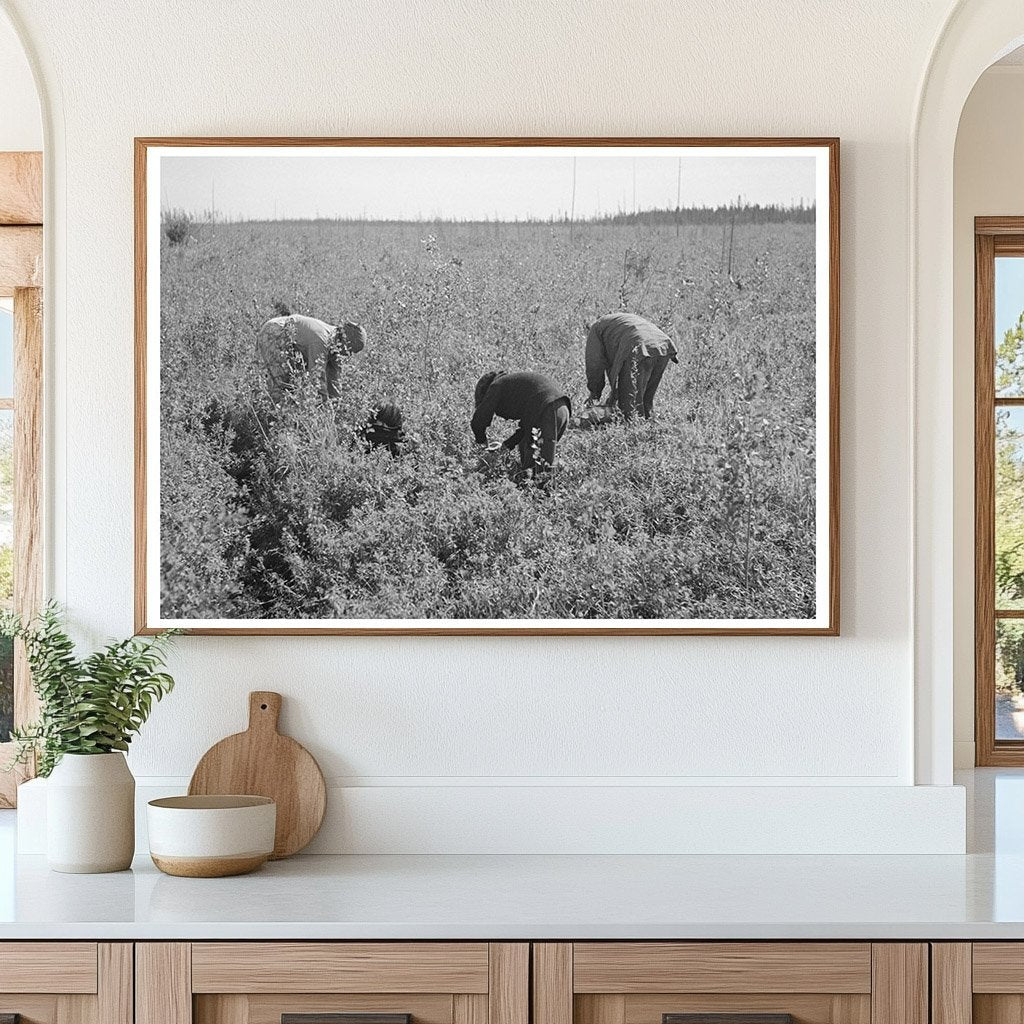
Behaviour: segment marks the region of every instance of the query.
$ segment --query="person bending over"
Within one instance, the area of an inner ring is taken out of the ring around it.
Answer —
[[[672,340],[650,321],[636,314],[617,312],[602,316],[590,326],[585,349],[585,364],[587,383],[591,401],[596,403],[601,399],[606,379],[611,389],[605,405],[617,405],[627,420],[639,412],[645,419],[652,415],[654,399],[669,361],[678,363],[677,350]]]
[[[408,434],[405,429],[404,415],[400,407],[393,403],[383,403],[374,407],[366,421],[356,432],[363,441],[368,451],[382,446],[395,458],[417,448],[419,444],[418,437]]]
[[[554,465],[556,445],[567,427],[571,411],[570,399],[563,389],[545,375],[533,372],[490,371],[480,378],[475,389],[475,410],[471,423],[472,432],[478,444],[487,444],[487,430],[495,416],[518,421],[518,428],[501,446],[509,450],[518,446],[522,470],[528,475],[532,473],[534,477],[546,475]]]
[[[290,314],[276,317],[265,322],[260,329],[257,342],[257,351],[266,371],[269,389],[275,399],[280,399],[285,392],[295,387],[301,374],[315,374],[321,397],[336,398],[340,392],[341,356],[362,352],[366,342],[366,330],[359,325],[348,321],[336,326],[314,318],[297,314]]]

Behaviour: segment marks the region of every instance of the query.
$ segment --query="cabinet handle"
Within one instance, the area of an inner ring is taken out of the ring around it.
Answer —
[[[281,1024],[412,1024],[412,1015],[408,1013],[372,1013],[353,1012],[349,1013],[285,1013],[281,1015]],[[10,1024],[1,1019],[0,1024]]]
[[[793,1016],[788,1013],[663,1013],[662,1018],[662,1024],[794,1024]]]

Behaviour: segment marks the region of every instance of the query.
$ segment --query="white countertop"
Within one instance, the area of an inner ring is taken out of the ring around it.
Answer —
[[[140,859],[133,871],[101,876],[57,875],[38,856],[20,859],[12,891],[0,892],[0,938],[228,939],[525,939],[650,938],[655,939],[898,938],[1024,938],[1024,856],[883,856],[879,857],[452,856],[303,857],[268,865],[256,874],[232,879],[196,880],[168,877]]]
[[[137,858],[132,871],[106,875],[61,875],[49,871],[42,856],[13,856],[13,813],[0,812],[0,939],[33,938],[149,939],[813,939],[945,939],[1024,938],[1024,773],[978,772],[962,780],[968,786],[972,853],[964,856],[310,856],[269,864],[255,874],[231,879],[191,880],[161,875],[147,859]]]

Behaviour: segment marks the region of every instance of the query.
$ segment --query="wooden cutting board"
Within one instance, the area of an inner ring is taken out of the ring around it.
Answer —
[[[320,828],[326,810],[326,789],[322,772],[312,755],[296,741],[277,732],[282,702],[281,694],[259,690],[249,694],[249,724],[247,730],[227,737],[216,744],[202,757],[193,774],[188,791],[190,795],[235,794],[267,796],[275,800],[277,807],[275,846],[271,859],[279,859],[293,855],[307,846]]]

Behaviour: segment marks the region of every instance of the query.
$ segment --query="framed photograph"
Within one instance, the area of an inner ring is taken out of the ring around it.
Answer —
[[[527,138],[147,138],[136,140],[136,626],[142,634],[173,626],[199,633],[494,634],[838,634],[838,502],[839,144],[837,139]]]

